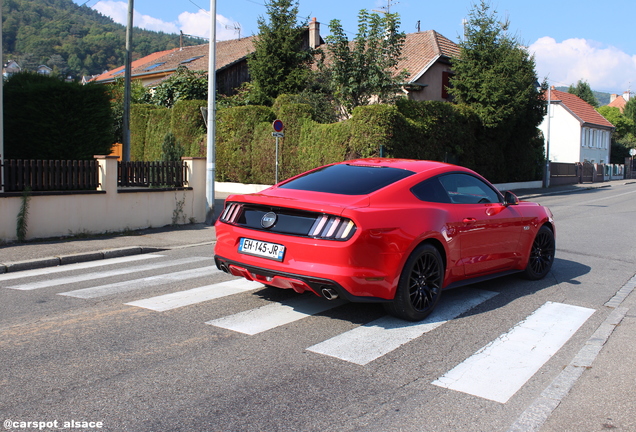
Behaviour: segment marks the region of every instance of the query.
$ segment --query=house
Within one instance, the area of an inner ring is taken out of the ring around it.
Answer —
[[[611,94],[610,98],[610,102],[607,106],[619,108],[620,112],[622,113],[626,104],[630,99],[630,91],[626,91],[622,94],[624,95]]]
[[[402,59],[398,65],[398,70],[406,70],[409,75],[406,83],[403,87],[409,99],[416,100],[450,101],[447,89],[452,74],[451,65],[451,59],[459,57],[460,53],[459,46],[434,30],[407,34],[402,54]]]
[[[435,31],[429,31],[407,34],[403,50],[403,58],[398,65],[398,70],[406,70],[409,75],[403,89],[410,99],[445,101],[450,100],[446,90],[451,74],[450,59],[459,55],[459,46]],[[192,70],[208,71],[209,44],[174,49],[155,53],[132,62],[132,79],[140,79],[145,87],[154,87],[175,72],[180,65]],[[247,58],[254,50],[254,35],[246,38],[216,42],[216,50],[217,88],[220,93],[229,95],[243,83],[249,81]],[[320,23],[313,18],[303,36],[303,47],[319,48],[324,42],[320,35]],[[98,76],[91,80],[100,83],[110,83],[124,76],[124,65]]]
[[[132,79],[140,79],[145,87],[155,86],[175,72],[180,65],[194,71],[208,71],[209,44],[186,47],[177,48],[152,54],[132,62]],[[239,39],[216,42],[216,62],[217,88],[220,93],[229,95],[244,82],[249,81],[247,62],[248,55],[255,51],[254,42],[255,37],[251,36]],[[303,46],[315,48],[324,43],[319,33],[319,24],[314,17],[303,36]],[[98,76],[92,80],[99,83],[109,83],[120,77],[124,76],[124,66],[123,66]]]
[[[577,96],[569,93],[556,90],[553,87],[543,95],[549,101],[550,109],[540,126],[541,131],[549,144],[549,160],[556,162],[576,163],[577,162],[608,163],[610,159],[611,141],[611,135],[615,127],[600,114],[589,104]]]
[[[7,78],[13,75],[22,71],[21,67],[19,65],[16,61],[10,60],[3,66],[3,70],[2,72],[4,77]]]
[[[53,73],[53,69],[46,65],[41,65],[37,68],[36,73],[39,74],[49,76]]]

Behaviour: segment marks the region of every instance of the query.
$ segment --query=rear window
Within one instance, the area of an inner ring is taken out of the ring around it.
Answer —
[[[340,164],[326,167],[310,173],[284,184],[279,188],[330,193],[344,195],[366,195],[414,174],[412,171],[389,167],[378,167]]]

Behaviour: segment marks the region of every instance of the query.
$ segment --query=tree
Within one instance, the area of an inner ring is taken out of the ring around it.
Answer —
[[[255,50],[248,58],[248,67],[257,103],[270,105],[278,95],[286,93],[292,94],[301,91],[306,85],[313,59],[313,49],[303,49],[303,34],[306,22],[301,25],[297,25],[298,3],[291,0],[268,0],[266,5],[269,23],[262,16],[257,19],[259,31],[254,43]]]
[[[599,106],[598,101],[594,95],[592,89],[586,81],[579,80],[576,86],[570,85],[568,89],[568,93],[573,94],[577,96],[589,104],[596,108]]]
[[[499,21],[495,11],[491,12],[489,5],[483,0],[478,4],[474,4],[465,27],[465,39],[460,42],[460,56],[452,61],[454,75],[451,79],[449,91],[457,103],[467,105],[478,115],[482,124],[480,151],[476,153],[479,160],[475,161],[477,166],[483,167],[483,174],[495,181],[502,179],[509,181],[528,180],[540,177],[544,151],[543,144],[538,127],[544,118],[545,104],[542,94],[537,88],[537,78],[534,59],[516,39],[508,34],[509,23]],[[543,82],[542,89],[547,89],[547,83]]]
[[[624,163],[625,157],[629,157],[629,149],[636,148],[636,137],[634,133],[634,124],[633,120],[629,118],[616,107],[602,106],[596,110],[607,119],[611,123],[615,126],[615,130],[612,135],[611,144],[610,163],[619,164]]]
[[[406,76],[406,72],[398,72],[397,67],[405,40],[405,33],[397,31],[400,23],[398,15],[388,13],[381,17],[377,14],[371,14],[365,10],[360,10],[358,21],[358,32],[351,45],[338,20],[332,20],[329,25],[331,33],[327,38],[328,61],[320,64],[322,70],[331,86],[335,100],[340,104],[345,114],[350,115],[355,107],[369,104],[375,97],[378,102],[390,102],[394,101]]]
[[[206,71],[192,71],[184,66],[179,66],[175,73],[161,83],[155,88],[150,101],[154,104],[164,106],[170,108],[178,101],[183,100],[207,100],[208,92],[208,76]]]

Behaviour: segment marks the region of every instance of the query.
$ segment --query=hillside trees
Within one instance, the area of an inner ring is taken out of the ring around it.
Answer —
[[[543,156],[543,141],[538,128],[545,114],[545,102],[536,86],[537,80],[534,60],[515,38],[508,34],[509,23],[500,21],[487,3],[482,0],[470,12],[465,28],[465,38],[460,44],[460,57],[452,60],[454,73],[449,91],[457,103],[467,105],[479,116],[482,126],[481,149],[477,154],[476,165],[481,167],[481,173],[493,180],[520,181],[540,178]],[[548,88],[545,82],[543,88]]]
[[[599,104],[589,84],[585,81],[579,80],[576,85],[570,85],[568,89],[568,93],[573,94],[577,96],[589,104],[598,109]]]
[[[39,65],[48,64],[52,67],[56,66],[61,71],[67,67],[64,71],[74,76],[93,75],[119,66],[124,63],[125,27],[115,23],[111,19],[84,5],[80,6],[69,0],[3,0],[3,46],[4,58],[15,60],[25,71],[35,71]],[[143,30],[136,28],[133,33],[134,47],[133,59],[159,51],[179,47],[179,36]],[[196,38],[186,38],[186,43],[191,45],[205,42]]]

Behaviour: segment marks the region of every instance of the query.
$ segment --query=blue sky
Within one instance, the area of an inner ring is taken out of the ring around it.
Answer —
[[[636,89],[636,38],[632,29],[636,18],[636,0],[607,0],[603,2],[588,0],[536,0],[529,2],[518,0],[493,0],[490,4],[501,19],[507,18],[510,22],[510,30],[535,56],[538,76],[557,86],[574,84],[580,79],[588,81],[594,90],[617,93]],[[135,25],[152,30],[178,33],[180,29],[187,34],[208,37],[210,24],[210,0],[135,0]],[[390,11],[400,13],[402,30],[408,33],[417,31],[418,20],[421,31],[434,30],[458,43],[462,30],[462,19],[466,18],[474,2],[470,0],[444,1],[400,0],[391,2]],[[299,0],[299,18],[316,18],[321,24],[321,35],[329,34],[329,21],[337,18],[351,39],[355,37],[359,9],[378,10],[387,8],[388,0]],[[257,18],[266,15],[265,0],[216,0],[217,40],[237,38],[239,29],[242,37],[257,34]],[[72,0],[93,8],[121,23],[125,24],[128,0]]]

